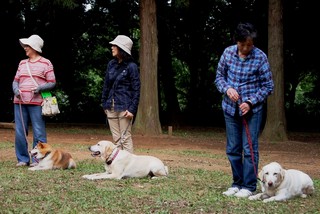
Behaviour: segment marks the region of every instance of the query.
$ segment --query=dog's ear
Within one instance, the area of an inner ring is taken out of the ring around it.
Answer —
[[[113,149],[109,146],[107,146],[106,148],[105,146],[105,150],[103,155],[104,159],[105,159],[109,158],[112,153]]]
[[[260,181],[265,182],[264,171],[263,169],[259,172],[258,177],[260,180]]]
[[[281,167],[280,170],[280,177],[281,181],[284,179],[286,170]]]
[[[37,145],[37,147],[42,148],[44,147],[42,142],[39,141]]]

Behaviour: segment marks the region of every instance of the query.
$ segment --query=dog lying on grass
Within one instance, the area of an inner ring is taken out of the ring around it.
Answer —
[[[120,150],[116,145],[109,141],[101,141],[94,145],[89,147],[93,157],[97,156],[104,160],[105,164],[105,172],[101,173],[84,175],[83,178],[92,180],[99,179],[118,179],[134,177],[145,177],[149,175],[153,178],[162,177],[168,176],[168,168],[161,160],[157,158],[152,156],[140,155],[136,155],[129,152],[125,150]]]
[[[76,164],[72,157],[70,153],[65,152],[61,150],[53,149],[51,145],[47,143],[45,143],[39,142],[30,152],[31,156],[39,160],[39,162],[36,166],[28,168],[28,170],[39,170],[60,169],[71,169],[76,168]]]
[[[260,183],[262,192],[255,195],[249,197],[249,200],[256,200],[260,199],[264,202],[277,201],[284,201],[299,196],[305,199],[309,195],[313,194],[314,190],[314,185],[312,180],[309,175],[303,172],[298,170],[292,169],[285,170],[280,164],[276,162],[272,162],[272,163],[265,165],[259,173]]]

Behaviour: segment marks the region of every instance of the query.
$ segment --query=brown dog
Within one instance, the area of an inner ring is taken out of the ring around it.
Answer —
[[[52,146],[47,143],[45,143],[39,142],[35,148],[31,150],[31,156],[39,160],[39,164],[33,167],[27,168],[30,170],[39,170],[60,169],[72,169],[76,167],[76,164],[72,157],[70,153],[65,152],[61,150],[57,150],[52,148]]]

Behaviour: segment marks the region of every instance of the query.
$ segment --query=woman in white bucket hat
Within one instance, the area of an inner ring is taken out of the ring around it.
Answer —
[[[42,108],[41,106],[43,99],[40,92],[50,90],[55,87],[56,81],[52,63],[47,59],[41,56],[43,46],[44,42],[40,36],[36,35],[32,35],[28,38],[22,38],[18,40],[25,51],[27,58],[20,61],[12,85],[14,96],[13,104],[14,102],[15,128],[15,149],[18,162],[16,166],[33,166],[37,164],[36,159],[29,160],[31,159],[29,155],[27,138],[29,121],[31,122],[33,131],[33,148],[40,142],[47,142],[45,123],[45,119],[42,115]]]
[[[140,96],[140,75],[137,64],[133,60],[131,53],[133,43],[131,39],[124,35],[118,35],[111,43],[110,41],[113,59],[109,62],[107,66],[102,94],[102,106],[107,116],[108,123],[114,140],[116,145],[123,149],[133,153],[133,145],[131,133],[132,122],[137,112]]]

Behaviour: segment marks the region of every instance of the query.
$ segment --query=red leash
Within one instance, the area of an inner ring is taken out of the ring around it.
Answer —
[[[258,175],[254,159],[254,155],[253,150],[252,141],[250,133],[248,124],[244,116],[243,117],[243,123],[245,127],[246,131],[247,139],[248,137],[248,142],[250,149],[251,156],[254,168],[254,171],[256,175]]]
[[[254,167],[254,171],[256,176],[259,181],[260,179],[258,177],[258,173],[256,167],[256,165],[254,159],[254,155],[253,150],[252,141],[249,129],[249,126],[246,119],[245,118],[244,114],[242,117],[243,125],[245,126],[247,139],[248,139],[248,143],[250,148],[250,152],[252,161]],[[241,102],[242,104],[242,100],[240,95],[238,102],[240,102],[239,104],[239,106]],[[252,106],[248,104],[250,107],[250,111],[252,111]]]

